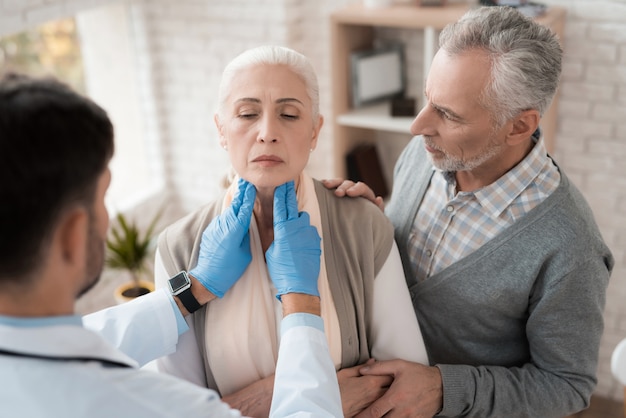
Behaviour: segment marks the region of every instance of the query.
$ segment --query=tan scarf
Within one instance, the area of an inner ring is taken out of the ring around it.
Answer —
[[[282,308],[275,296],[276,292],[268,273],[257,225],[253,215],[250,230],[250,243],[252,255],[252,262],[241,277],[222,299],[216,299],[209,303],[206,313],[206,321],[205,346],[210,367],[221,395],[226,396],[274,373],[278,353],[280,322],[282,318]],[[341,338],[339,324],[327,277],[322,246],[321,264],[318,286],[321,298],[321,311],[330,350],[336,369],[341,363]],[[312,178],[303,172],[300,176],[298,188],[296,192],[299,210],[309,212],[311,224],[316,227],[323,241],[320,212]],[[237,178],[232,183],[223,201],[222,212],[229,206],[236,191]]]

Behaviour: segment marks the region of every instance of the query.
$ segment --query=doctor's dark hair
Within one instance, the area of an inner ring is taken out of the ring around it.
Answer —
[[[491,62],[490,80],[480,98],[482,104],[491,114],[496,125],[500,126],[524,110],[536,109],[542,116],[547,109],[557,89],[561,72],[563,52],[556,35],[548,28],[525,16],[515,8],[504,6],[478,7],[467,12],[459,21],[444,28],[439,36],[439,45],[444,51],[452,56],[459,55],[472,50],[482,50],[486,52]]]
[[[57,220],[67,209],[76,204],[83,205],[91,211],[99,177],[103,174],[114,151],[113,136],[113,127],[105,111],[92,101],[76,93],[68,86],[52,78],[38,79],[16,74],[6,74],[0,81],[0,283],[19,277],[25,278],[37,271],[46,252]]]

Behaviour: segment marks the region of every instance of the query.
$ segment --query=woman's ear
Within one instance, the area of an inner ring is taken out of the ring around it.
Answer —
[[[540,118],[540,113],[536,110],[532,109],[521,112],[513,122],[511,129],[507,137],[506,142],[510,145],[517,145],[529,139],[539,126]]]
[[[311,147],[311,151],[315,149],[317,145],[318,137],[324,122],[324,118],[320,115],[318,118],[318,122],[313,126],[312,138]]]
[[[226,143],[226,139],[225,139],[223,126],[221,123],[221,121],[218,113],[217,112],[214,116],[214,122],[216,126],[220,140],[220,146],[225,149],[227,144]]]

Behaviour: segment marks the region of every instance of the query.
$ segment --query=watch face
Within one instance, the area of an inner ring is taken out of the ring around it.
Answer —
[[[172,293],[175,294],[179,291],[182,290],[187,287],[190,283],[184,272],[180,272],[169,280],[169,286]]]

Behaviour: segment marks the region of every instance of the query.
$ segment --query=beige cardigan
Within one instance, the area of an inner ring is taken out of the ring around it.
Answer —
[[[338,198],[318,181],[314,181],[321,214],[323,241],[328,279],[339,321],[342,341],[342,358],[341,369],[365,362],[370,356],[370,344],[367,333],[366,312],[371,310],[374,279],[386,261],[393,244],[393,227],[382,211],[372,203],[362,198]],[[169,227],[159,236],[158,247],[165,268],[171,276],[183,269],[189,270],[196,265],[203,231],[213,218],[220,213],[223,195],[214,202],[205,206],[181,219]],[[198,343],[203,346],[206,314],[204,307],[194,313],[195,332]],[[209,388],[216,389],[204,347],[200,347]]]

